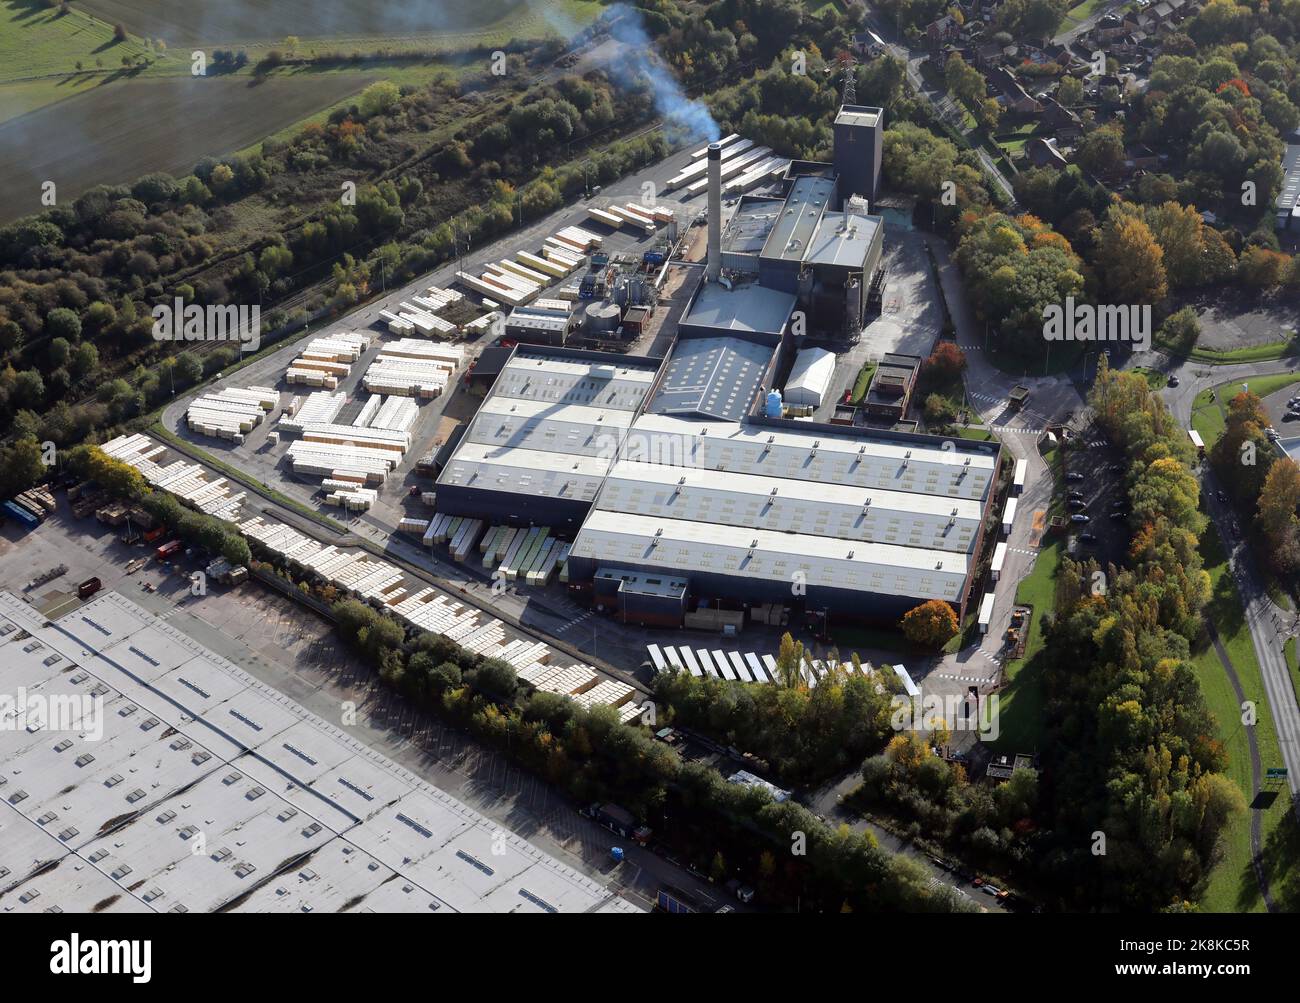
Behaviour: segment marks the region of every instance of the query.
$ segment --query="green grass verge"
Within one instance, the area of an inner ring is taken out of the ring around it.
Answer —
[[[1086,1],[1069,9],[1061,25],[1060,30],[1069,30],[1076,27],[1090,17],[1102,11],[1109,0],[1084,0]]]
[[[1154,390],[1159,389],[1165,386],[1168,378],[1162,373],[1156,370],[1145,367],[1136,367],[1130,372],[1143,376],[1146,380],[1150,389]]]
[[[865,398],[868,392],[871,381],[878,365],[873,362],[867,362],[862,367],[854,383],[852,401],[856,404],[860,404]]]
[[[1238,364],[1242,363],[1270,361],[1300,355],[1300,339],[1294,338],[1289,340],[1273,342],[1229,350],[1218,350],[1196,346],[1189,351],[1185,351],[1176,346],[1157,340],[1157,346],[1172,354],[1187,358],[1193,361],[1214,365]]]
[[[1018,585],[1015,600],[1017,605],[1032,605],[1033,612],[1023,658],[1008,660],[1005,668],[1007,683],[999,694],[999,716],[1000,734],[993,746],[1002,752],[1031,752],[1041,747],[1046,700],[1044,679],[1045,663],[1043,655],[1043,617],[1054,610],[1057,576],[1064,553],[1064,541],[1058,540],[1040,548],[1033,570]]]
[[[1259,667],[1237,587],[1228,568],[1225,551],[1212,525],[1201,538],[1201,554],[1211,579],[1213,597],[1204,614],[1214,624],[1240,680],[1246,700],[1254,702],[1257,711],[1256,738],[1264,768],[1282,763],[1280,750]],[[1228,752],[1227,776],[1240,787],[1248,805],[1256,803],[1247,732],[1241,722],[1242,710],[1215,648],[1208,645],[1194,653],[1191,662],[1210,710],[1215,714],[1219,737]],[[1250,830],[1250,809],[1232,822],[1223,835],[1220,860],[1211,872],[1201,904],[1204,910],[1215,912],[1259,912],[1265,908],[1251,863]],[[1256,810],[1264,811],[1263,830],[1265,845],[1279,840],[1290,799],[1284,792]],[[1300,873],[1300,856],[1273,862],[1270,878],[1274,890]]]
[[[1226,429],[1226,404],[1240,391],[1242,380],[1231,380],[1197,394],[1193,404],[1192,426],[1201,436],[1207,449],[1211,448]],[[1263,398],[1289,386],[1300,383],[1296,375],[1291,373],[1279,373],[1245,379],[1251,393]]]

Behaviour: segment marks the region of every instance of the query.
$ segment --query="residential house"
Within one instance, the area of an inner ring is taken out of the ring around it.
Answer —
[[[1082,137],[1082,124],[1078,115],[1073,111],[1060,104],[1056,97],[1050,97],[1041,102],[1040,122],[1043,128],[1065,146],[1072,146]]]
[[[1022,115],[1031,115],[1039,113],[1042,107],[1039,101],[1027,92],[1025,88],[1010,71],[1002,67],[995,67],[985,72],[986,80],[994,91],[997,100],[1010,112]]]
[[[1041,137],[1035,136],[1027,140],[1024,147],[1024,155],[1028,163],[1034,167],[1048,167],[1059,170],[1069,165],[1065,156],[1059,150],[1056,139],[1045,139]]]
[[[927,25],[926,31],[926,40],[927,48],[933,53],[941,51],[945,45],[958,41],[962,36],[962,27],[951,14],[946,14]]]

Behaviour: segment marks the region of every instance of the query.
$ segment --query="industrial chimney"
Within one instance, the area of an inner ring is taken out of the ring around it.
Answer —
[[[707,159],[707,222],[708,226],[707,243],[707,261],[706,280],[715,282],[719,280],[721,268],[721,162],[722,148],[720,143],[713,143],[708,146]]]

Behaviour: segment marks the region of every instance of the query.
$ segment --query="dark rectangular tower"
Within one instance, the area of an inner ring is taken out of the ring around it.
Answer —
[[[838,180],[838,193],[841,203],[854,194],[867,198],[872,209],[879,193],[882,158],[883,112],[882,108],[843,104],[834,120],[834,145],[833,164]]]

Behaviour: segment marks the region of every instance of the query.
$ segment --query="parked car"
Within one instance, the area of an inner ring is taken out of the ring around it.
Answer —
[[[1084,500],[1077,498],[1070,498],[1067,503],[1070,508],[1076,510],[1086,509],[1087,504]]]
[[[1113,520],[1119,521],[1127,518],[1128,513],[1122,509],[1117,509],[1110,512],[1109,517]]]
[[[1084,474],[1077,472],[1070,472],[1066,474],[1066,481],[1079,482],[1084,479]]]
[[[1216,494],[1217,500],[1222,503],[1226,503],[1228,499],[1226,494],[1223,490],[1219,490]]]
[[[1077,523],[1087,523],[1090,521],[1090,517],[1084,514],[1079,513],[1075,513],[1070,516],[1071,521]]]
[[[1096,535],[1090,532],[1085,532],[1080,534],[1079,539],[1083,544],[1094,545],[1097,543],[1097,539]]]
[[[1085,497],[1082,492],[1078,490],[1069,490],[1067,493],[1067,497],[1071,499],[1077,499],[1081,500]]]
[[[1172,388],[1178,386],[1180,381],[1176,375],[1170,375],[1167,382],[1167,386]]]

